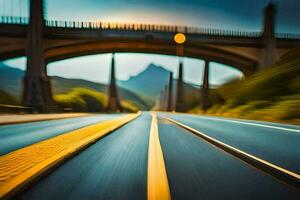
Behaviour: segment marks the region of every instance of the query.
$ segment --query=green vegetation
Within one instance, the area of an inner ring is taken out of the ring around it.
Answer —
[[[54,99],[57,104],[63,109],[72,111],[77,112],[102,112],[106,111],[106,109],[108,102],[108,98],[106,94],[101,92],[97,92],[96,90],[84,88],[75,88],[70,91],[70,92],[62,94],[58,94],[54,96]],[[129,100],[123,100],[122,102],[121,100],[121,105],[124,111],[127,112],[136,112],[139,110],[138,106]]]
[[[205,113],[207,114],[254,119],[277,121],[288,120],[292,122],[299,123],[300,121],[300,49],[296,49],[283,56],[280,61],[256,74],[245,80],[233,81],[218,88],[214,91],[224,100],[224,103],[218,103],[214,102],[211,108]],[[199,108],[195,107],[189,112],[198,113],[203,113]]]
[[[23,86],[24,71],[14,68],[8,66],[0,62],[0,75],[1,73],[0,80],[1,84],[0,85],[0,90],[6,93],[4,94],[0,94],[0,101],[8,102],[8,104],[12,104],[16,101],[21,102]],[[56,95],[61,94],[65,94],[72,90],[72,89],[80,87],[95,90],[106,94],[107,89],[107,85],[79,79],[69,79],[55,76],[51,77],[51,81],[53,92]],[[133,102],[135,102],[138,107],[143,110],[146,110],[152,107],[153,102],[150,101],[146,98],[141,97],[134,92],[128,90],[118,86],[118,89],[121,99],[127,99]],[[12,97],[15,101],[7,101],[7,96]]]
[[[72,90],[76,88],[85,88],[91,90],[97,91],[101,93],[106,94],[107,90],[107,85],[79,79],[68,79],[55,76],[53,77],[52,78],[52,84],[55,96],[56,95],[61,94],[65,94]],[[148,101],[150,100],[145,99],[139,95],[127,89],[121,88],[123,87],[118,87],[118,91],[121,99],[127,99],[135,103],[140,109],[145,110],[149,109],[151,106],[151,102]]]
[[[131,101],[127,100],[122,100],[121,102],[121,106],[123,110],[123,112],[138,112],[139,110],[139,109],[136,105],[136,104]]]

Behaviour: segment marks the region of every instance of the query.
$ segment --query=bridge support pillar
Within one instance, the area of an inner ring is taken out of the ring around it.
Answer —
[[[168,97],[167,102],[167,111],[172,111],[173,107],[172,108],[173,94],[173,73],[171,72],[170,71],[169,80],[167,92],[168,92],[167,99]]]
[[[119,100],[118,95],[116,82],[115,73],[115,66],[114,53],[112,56],[111,68],[110,77],[109,93],[108,110],[108,111],[113,112],[121,112],[122,110]]]
[[[271,3],[265,8],[264,15],[264,25],[263,38],[262,36],[264,47],[264,57],[263,59],[261,68],[263,68],[267,67],[272,64],[276,61],[276,46],[275,27],[275,6]]]
[[[161,92],[160,95],[159,106],[159,110],[164,111],[166,111],[167,109],[168,104],[167,106],[168,101],[167,103],[168,95],[168,87],[166,84],[164,88]]]
[[[30,5],[30,18],[27,35],[27,46],[26,50],[27,60],[27,66],[26,73],[24,78],[23,101],[24,105],[32,107],[36,110],[40,112],[49,112],[49,106],[53,104],[51,88],[50,79],[47,77],[46,68],[44,57],[43,38],[43,30],[45,25],[44,21],[42,0],[31,0]]]
[[[204,111],[208,109],[210,105],[209,98],[209,61],[206,60],[205,63],[204,73],[203,78],[203,82],[201,90],[202,110],[204,110]]]
[[[183,112],[185,107],[184,106],[184,90],[183,86],[184,88],[183,81],[183,64],[180,60],[179,66],[178,77],[177,81],[176,96],[176,104],[175,108],[176,112]]]

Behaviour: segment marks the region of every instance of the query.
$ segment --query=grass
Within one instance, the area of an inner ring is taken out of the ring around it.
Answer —
[[[198,113],[221,116],[242,118],[259,120],[276,121],[300,124],[300,49],[296,49],[281,57],[279,61],[245,80],[232,81],[216,89],[216,93],[224,100],[224,103],[216,102],[212,102],[212,107],[204,113],[198,106],[188,111],[192,113]]]
[[[69,93],[55,95],[54,98],[55,102],[63,109],[67,109],[76,112],[105,112],[108,104],[108,98],[106,94],[101,92],[96,91],[92,89],[82,88],[78,87],[80,88],[76,88],[72,89]],[[136,112],[140,109],[139,108],[136,104],[129,100],[122,100],[121,105],[124,111],[127,112]]]

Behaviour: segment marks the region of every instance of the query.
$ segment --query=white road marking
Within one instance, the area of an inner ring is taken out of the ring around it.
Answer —
[[[267,128],[271,128],[281,130],[287,131],[300,133],[300,130],[296,129],[281,127],[269,125],[263,124],[259,124],[250,122],[236,121],[237,120],[224,119],[208,117],[200,116],[200,118],[208,119],[218,121],[232,122],[233,123],[244,124],[249,125],[262,127]]]
[[[213,144],[213,145],[216,144],[224,150],[229,150],[230,152],[234,152],[238,154],[242,157],[247,158],[257,163],[261,166],[266,169],[267,168],[271,169],[277,173],[281,177],[283,177],[287,175],[290,179],[293,179],[297,181],[297,185],[295,186],[299,188],[300,176],[300,174],[295,173],[272,163],[248,153],[229,145],[220,141],[201,132],[188,126],[177,121],[166,117],[162,117],[186,129],[199,135],[200,137]]]

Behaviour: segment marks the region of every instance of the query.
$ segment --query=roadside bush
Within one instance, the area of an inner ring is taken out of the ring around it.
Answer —
[[[299,99],[297,100],[288,100],[279,102],[270,109],[270,113],[275,117],[279,119],[284,119],[282,120],[291,119],[300,119],[300,101]]]
[[[122,107],[124,112],[138,112],[139,110],[139,109],[136,104],[131,101],[127,100],[123,100],[122,102],[121,100],[121,107]]]
[[[79,112],[102,112],[105,110],[107,103],[107,98],[105,94],[95,91],[91,89],[81,88],[75,88],[66,94],[62,94],[56,95],[55,94],[54,99],[58,105],[62,106],[60,107],[71,109],[72,111]]]
[[[73,88],[69,93],[56,95],[54,97],[55,102],[63,109],[70,109],[71,111],[78,112],[105,112],[107,107],[108,102],[108,98],[107,95],[101,92],[98,92],[92,89],[82,88]],[[139,108],[136,104],[131,101],[127,100],[122,100],[121,103],[124,112],[136,112],[140,109]]]

